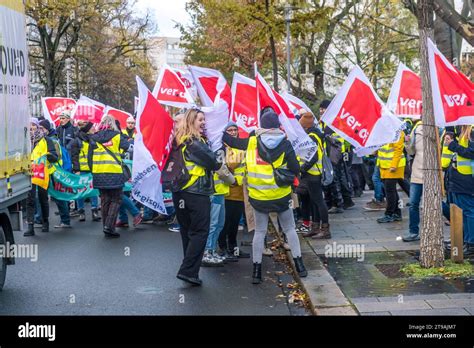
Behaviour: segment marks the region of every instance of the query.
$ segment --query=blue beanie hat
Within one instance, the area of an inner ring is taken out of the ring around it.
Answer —
[[[280,127],[280,123],[278,117],[278,116],[273,110],[269,110],[265,112],[260,116],[260,124],[261,128],[267,129],[278,128]]]

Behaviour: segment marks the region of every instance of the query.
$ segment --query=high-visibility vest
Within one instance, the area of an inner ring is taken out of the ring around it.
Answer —
[[[82,141],[82,144],[81,149],[79,155],[79,164],[81,173],[82,171],[86,172],[91,170],[90,169],[88,162],[89,143],[85,141]]]
[[[311,132],[307,135],[312,136],[314,136],[311,138],[315,138],[317,142],[317,150],[318,160],[313,165],[307,172],[309,174],[316,176],[321,175],[322,168],[323,146],[321,140],[316,133],[312,132]],[[298,160],[301,166],[305,163],[304,159],[303,161],[298,155]]]
[[[200,177],[205,176],[205,168],[196,164],[194,162],[187,160],[185,155],[186,145],[183,145],[182,150],[182,154],[185,165],[190,176],[190,178],[187,183],[183,186],[182,190],[188,188],[194,184],[199,178]],[[186,139],[186,136],[182,141],[183,144]],[[205,142],[201,137],[199,141]],[[196,141],[198,140],[193,140]]]
[[[246,155],[247,179],[249,193],[249,197],[256,200],[263,201],[274,200],[282,198],[292,193],[291,186],[283,187],[279,187],[276,183],[273,171],[272,165],[266,162],[259,156],[257,146],[257,137],[252,135],[249,139]],[[273,166],[275,169],[280,168],[286,168],[286,164],[284,161],[285,153],[282,153],[277,160],[273,162]]]
[[[444,130],[441,137],[441,141],[443,142],[442,148],[441,159],[441,165],[443,169],[447,169],[451,163],[451,162],[454,158],[454,152],[453,152],[448,149],[448,145],[445,145],[443,140],[446,132],[446,130]]]
[[[93,149],[92,166],[92,174],[118,174],[123,172],[121,164],[120,147],[120,134],[116,134],[112,139],[107,142],[103,144],[97,142],[97,148]],[[105,149],[106,146],[115,156],[120,163],[117,162],[112,155],[108,153]]]
[[[213,175],[214,185],[215,195],[224,195],[229,194],[230,190],[230,186],[220,179],[217,173],[215,172]]]
[[[377,154],[378,156],[378,163],[381,169],[387,169],[391,168],[391,163],[393,159],[394,155],[394,149],[392,145],[390,144],[386,144],[379,149]],[[404,154],[402,152],[402,156],[398,164],[398,167],[402,167],[406,166],[406,158]]]
[[[466,175],[471,175],[473,174],[472,165],[471,167],[472,161],[472,160],[463,157],[458,154],[456,154],[456,161],[457,159],[456,167],[457,171],[461,174]],[[468,147],[469,139],[470,138],[467,137],[459,139],[459,145],[465,148],[467,148]]]
[[[241,186],[243,183],[243,179],[245,175],[246,170],[245,159],[245,151],[240,150],[231,148],[229,146],[227,154],[227,162],[230,163],[235,163],[240,160],[240,164],[235,168],[234,169],[233,174],[236,181],[237,185]]]
[[[332,135],[333,138],[341,143],[341,151],[342,153],[346,152],[346,146],[344,138],[342,137],[338,134],[334,132]]]
[[[43,137],[37,144],[34,148],[31,153],[31,159],[33,162],[38,160],[40,157],[45,156],[48,154],[48,147],[46,138]],[[54,173],[56,170],[55,166],[46,159],[47,167],[50,174]]]
[[[121,132],[128,137],[133,138],[131,139],[135,139],[136,131],[133,131],[135,132],[131,135],[133,136],[129,136],[128,131],[127,133],[127,129],[123,129]]]

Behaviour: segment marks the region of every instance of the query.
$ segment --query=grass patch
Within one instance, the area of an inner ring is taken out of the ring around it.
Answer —
[[[444,267],[434,268],[422,268],[419,263],[414,263],[403,266],[400,270],[401,272],[418,279],[439,276],[441,276],[446,279],[450,279],[462,277],[466,277],[474,275],[474,267],[469,262],[465,262],[461,264],[455,263],[451,260],[446,260]]]

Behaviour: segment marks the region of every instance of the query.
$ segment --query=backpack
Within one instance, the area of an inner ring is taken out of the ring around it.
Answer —
[[[330,161],[334,164],[336,164],[340,162],[342,158],[342,143],[335,139],[330,136],[329,136],[327,137],[326,138],[327,142],[328,154]]]
[[[186,184],[190,180],[190,175],[186,167],[182,151],[184,143],[179,146],[177,146],[174,142],[169,156],[164,168],[163,169],[161,178],[162,184],[164,190],[169,190],[172,192],[177,192],[181,190]]]
[[[332,162],[328,156],[326,154],[323,147],[322,153],[322,169],[321,167],[320,169],[316,162],[316,164],[321,174],[321,180],[322,186],[328,186],[333,183],[334,177],[334,172]],[[317,140],[318,146],[322,147],[322,141],[321,143],[319,139]]]

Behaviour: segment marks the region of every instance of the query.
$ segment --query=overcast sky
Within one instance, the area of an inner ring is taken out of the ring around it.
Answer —
[[[138,7],[140,11],[149,8],[154,15],[159,30],[157,34],[160,36],[179,37],[180,33],[178,29],[174,28],[175,22],[183,23],[187,23],[189,19],[185,9],[186,0],[138,0]]]

